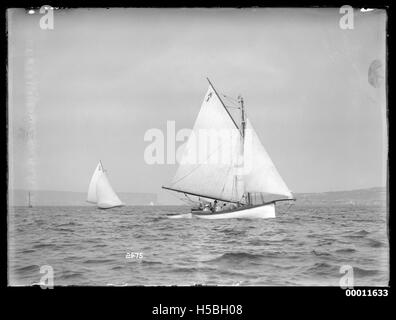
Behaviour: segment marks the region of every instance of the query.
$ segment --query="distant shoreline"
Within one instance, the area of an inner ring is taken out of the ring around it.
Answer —
[[[334,191],[315,193],[293,193],[297,200],[297,204],[309,205],[313,204],[330,205],[383,205],[387,203],[388,193],[387,187],[375,187],[371,188],[344,191]],[[41,190],[39,191],[30,191],[33,206],[65,206],[88,207],[93,205],[86,202],[86,192],[48,191]],[[185,206],[187,205],[176,200],[161,199],[161,194],[149,193],[131,193],[119,192],[119,196],[127,206]],[[28,203],[28,198],[29,190],[16,189],[8,192],[8,202],[9,206],[18,207],[26,207]]]

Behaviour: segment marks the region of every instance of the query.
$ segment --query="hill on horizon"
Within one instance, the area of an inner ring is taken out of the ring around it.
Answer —
[[[332,191],[317,193],[296,193],[295,195],[299,203],[310,204],[341,204],[364,205],[382,205],[386,204],[387,194],[388,192],[386,187],[372,187],[372,188],[349,190],[347,191]]]
[[[312,205],[319,204],[328,205],[332,204],[343,205],[386,205],[387,191],[387,187],[375,187],[371,188],[342,191],[332,191],[316,193],[294,193],[298,204],[303,205]],[[86,192],[60,191],[37,190],[31,192],[31,202],[33,206],[88,206],[92,204],[86,202]],[[118,194],[121,200],[127,205],[186,205],[183,202],[176,199],[171,200],[159,194],[151,193],[137,193],[119,192]],[[9,190],[8,197],[9,201],[9,205],[24,206],[28,205],[28,190],[18,189],[13,190]]]
[[[86,202],[87,192],[57,191],[37,190],[35,191],[30,191],[31,197],[31,204],[34,206],[92,206],[92,204]],[[117,194],[126,205],[144,205],[157,204],[157,195],[154,193],[135,193],[119,192]],[[9,201],[9,205],[20,206],[24,206],[28,205],[29,190],[16,189],[14,190],[9,190],[8,197]]]

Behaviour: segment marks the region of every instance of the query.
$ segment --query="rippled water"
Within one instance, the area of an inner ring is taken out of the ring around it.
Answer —
[[[386,209],[381,207],[300,207],[296,205],[285,212],[280,212],[277,218],[265,220],[234,220],[168,219],[165,214],[189,212],[187,207],[124,207],[104,211],[89,207],[41,207],[31,208],[19,207],[9,208],[8,238],[9,280],[10,285],[28,285],[40,282],[40,266],[47,265],[54,267],[54,285],[188,285],[200,284],[211,285],[339,285],[341,265],[353,266],[355,286],[388,285],[388,246]],[[133,253],[141,253],[141,260],[128,254]]]

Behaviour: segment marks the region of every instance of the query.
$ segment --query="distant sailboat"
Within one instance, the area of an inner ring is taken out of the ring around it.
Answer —
[[[177,192],[183,193],[191,200],[188,196],[199,197],[197,202],[198,207],[192,209],[191,213],[196,217],[208,219],[237,218],[275,218],[275,202],[295,200],[292,194],[281,177],[261,142],[250,121],[246,116],[242,97],[238,97],[236,109],[240,111],[237,118],[241,121],[236,121],[231,115],[228,109],[211,83],[208,78],[209,86],[191,134],[187,142],[176,174],[170,185],[162,188]],[[210,142],[206,149],[206,158],[199,162],[195,160],[200,157],[202,150],[197,149],[197,139],[202,131],[217,134],[223,130],[222,140],[217,140],[215,136],[210,136]],[[216,200],[212,207],[207,199]]]
[[[87,201],[94,204],[97,204],[98,208],[103,209],[107,209],[115,207],[124,206],[124,205],[112,188],[108,179],[105,171],[101,162],[100,161],[94,172],[90,182],[88,192]]]
[[[29,191],[28,196],[28,207],[31,208],[33,207],[31,203],[31,194]]]

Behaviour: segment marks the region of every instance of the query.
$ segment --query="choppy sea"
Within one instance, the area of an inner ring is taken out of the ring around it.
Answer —
[[[343,275],[340,271],[341,266],[352,266],[354,286],[388,286],[389,274],[389,252],[386,208],[377,206],[338,206],[334,207],[316,206],[303,207],[296,205],[287,210],[283,208],[275,219],[257,220],[202,220],[198,218],[182,219],[168,219],[166,214],[188,213],[189,207],[153,206],[131,206],[106,210],[100,210],[93,207],[10,207],[8,215],[8,279],[10,285],[30,285],[39,283],[43,275],[40,271],[41,266],[51,266],[54,276],[54,285],[86,285],[93,286],[120,285],[193,285],[292,286],[338,286]]]

